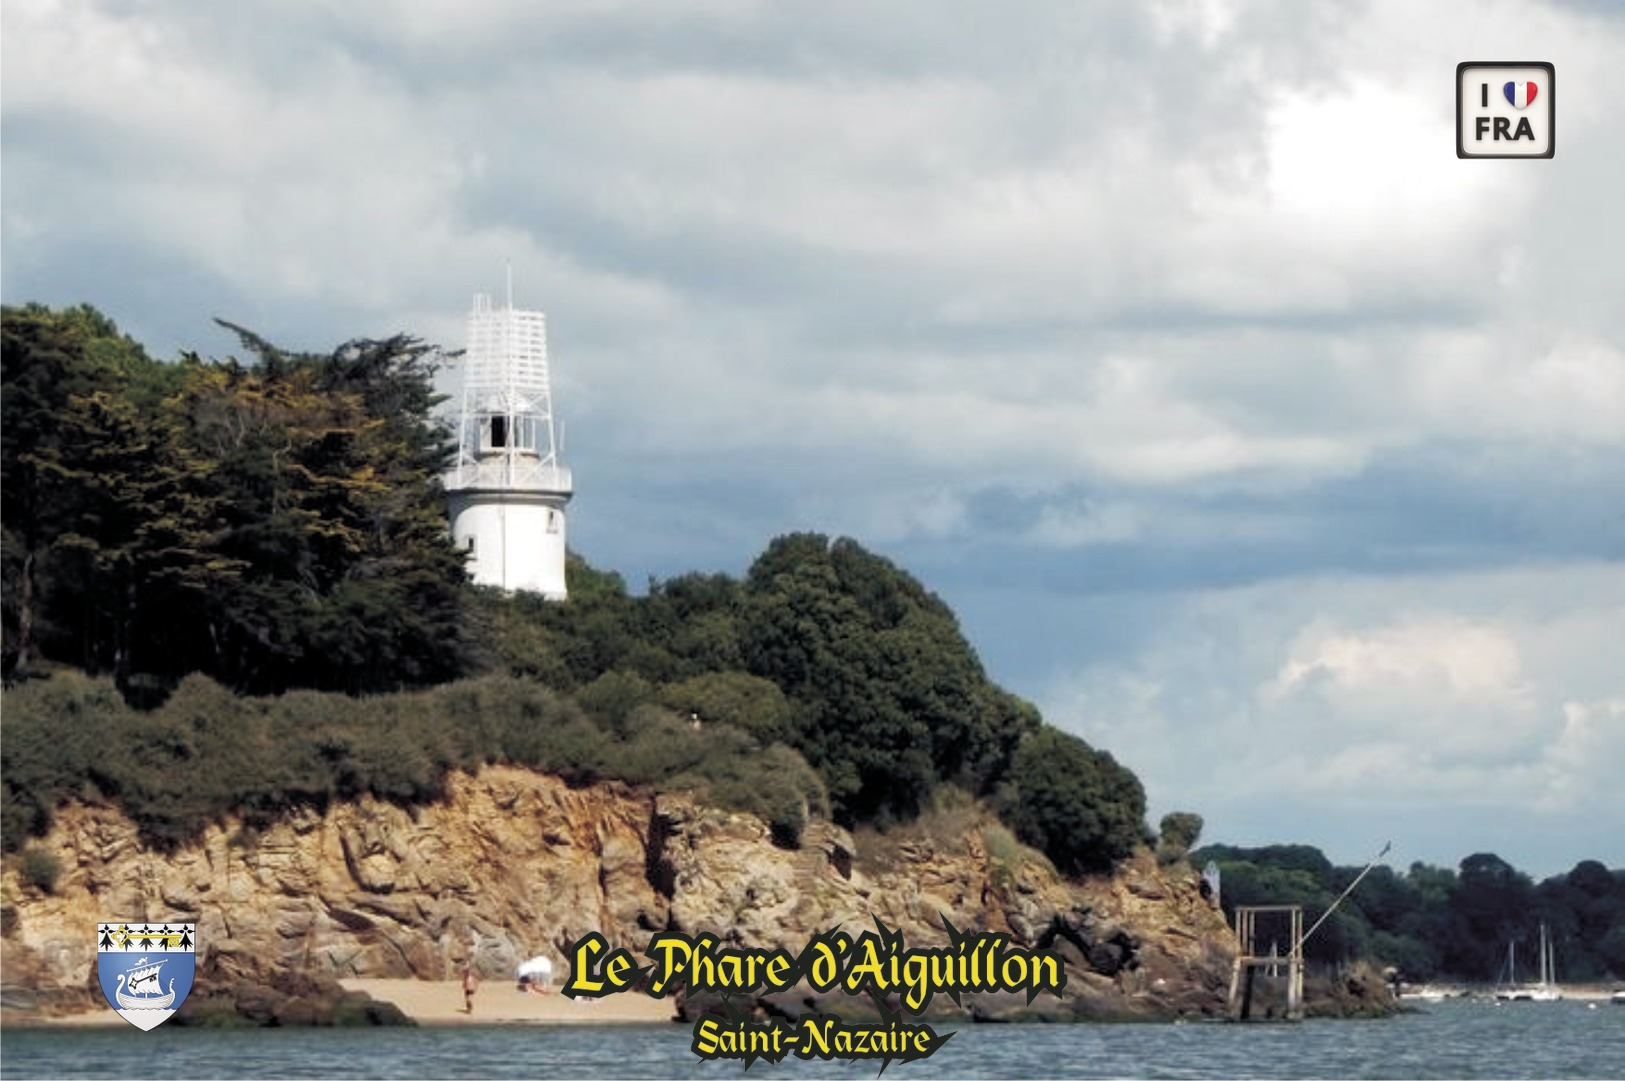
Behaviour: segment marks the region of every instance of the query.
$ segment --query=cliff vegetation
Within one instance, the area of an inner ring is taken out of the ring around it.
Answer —
[[[410,337],[347,342],[328,354],[291,353],[234,326],[248,359],[156,361],[95,309],[5,308],[3,368],[3,670],[8,683],[2,832],[7,851],[23,851],[65,801],[122,806],[150,846],[172,850],[233,815],[255,830],[289,814],[367,795],[411,806],[444,798],[448,774],[489,764],[530,765],[580,783],[605,778],[701,794],[723,807],[761,814],[779,843],[794,846],[809,820],[826,815],[845,828],[910,822],[945,785],[988,801],[1021,839],[1040,848],[1064,874],[1108,869],[1147,838],[1140,781],[1106,752],[1044,725],[1034,708],[990,682],[948,607],[906,572],[851,540],[806,533],[774,539],[741,580],[701,573],[650,584],[644,596],[571,555],[568,604],[473,589],[445,532],[439,478],[450,448],[432,387],[436,351]]]

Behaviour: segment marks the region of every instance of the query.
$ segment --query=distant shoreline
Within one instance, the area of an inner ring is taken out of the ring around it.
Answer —
[[[1441,984],[1429,984],[1405,985],[1399,996],[1401,1002],[1429,1001],[1435,997],[1449,999],[1492,998],[1496,988],[1490,985]],[[1611,984],[1586,983],[1582,984],[1559,984],[1557,988],[1560,992],[1564,1001],[1609,1001],[1617,988]]]

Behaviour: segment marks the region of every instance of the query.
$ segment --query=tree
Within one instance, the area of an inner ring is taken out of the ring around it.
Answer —
[[[33,305],[4,311],[3,451],[5,514],[6,672],[24,675],[42,651],[92,670],[111,669],[125,690],[145,662],[166,656],[185,621],[172,611],[143,623],[143,614],[157,614],[197,560],[203,539],[189,487],[200,474],[180,449],[158,405],[177,383],[177,373],[153,361],[106,317],[87,306],[57,312]]]
[[[837,819],[848,825],[860,820],[897,821],[914,817],[939,780],[952,780],[973,791],[988,792],[1002,775],[1020,738],[1038,725],[1036,710],[991,685],[948,608],[906,573],[847,538],[833,541],[819,534],[797,534],[776,538],[749,569],[739,623],[740,648],[747,671],[776,683],[794,703],[791,742],[824,776]]]
[[[1478,853],[1464,858],[1460,863],[1456,888],[1450,896],[1450,907],[1459,917],[1464,935],[1449,942],[1441,961],[1448,970],[1479,979],[1492,980],[1502,964],[1509,942],[1523,942],[1532,947],[1534,889],[1530,879],[1494,854]],[[1536,956],[1531,947],[1528,957]]]
[[[1105,752],[1096,750],[1079,738],[1046,726],[1032,735],[1016,750],[1000,805],[1000,815],[1023,841],[1043,851],[1065,873],[1099,872],[1131,853],[1140,840],[1144,826],[1145,795],[1137,778]]]
[[[93,308],[57,311],[31,306],[4,312],[5,670],[14,676],[43,654],[113,674],[132,700],[166,688],[190,670],[210,671],[240,689],[273,691],[303,684],[358,692],[433,682],[462,670],[459,630],[464,558],[446,538],[439,477],[452,452],[446,433],[433,419],[433,350],[407,337],[347,343],[328,355],[289,354],[236,327],[255,361],[155,363]]]
[[[257,357],[254,363],[199,364],[176,404],[188,444],[211,463],[208,491],[224,505],[215,524],[212,555],[243,569],[211,580],[204,605],[214,671],[239,688],[266,692],[301,685],[360,692],[437,682],[461,671],[460,608],[463,557],[446,537],[440,476],[452,450],[445,430],[433,420],[433,350],[408,336],[346,343],[327,356],[285,353],[249,332],[233,328]]]
[[[1191,812],[1171,812],[1161,819],[1159,831],[1158,856],[1164,862],[1171,863],[1185,858],[1199,837],[1204,824],[1201,816]]]

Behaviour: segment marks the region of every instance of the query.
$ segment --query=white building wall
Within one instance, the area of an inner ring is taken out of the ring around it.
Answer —
[[[534,493],[510,490],[502,491],[461,490],[448,493],[453,542],[470,552],[468,565],[474,584],[540,593],[546,599],[561,600],[566,597],[565,571],[566,535],[564,504],[569,494]]]

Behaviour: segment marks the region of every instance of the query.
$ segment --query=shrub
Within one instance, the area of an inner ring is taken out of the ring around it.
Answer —
[[[1158,842],[1158,858],[1161,863],[1172,863],[1185,858],[1198,839],[1204,824],[1202,817],[1196,813],[1175,811],[1165,815],[1160,822]]]
[[[19,877],[24,885],[37,889],[47,894],[54,894],[62,869],[59,859],[54,855],[36,846],[30,845],[23,850],[20,857],[18,869]]]
[[[656,697],[653,685],[640,674],[617,669],[603,674],[576,692],[576,698],[583,709],[608,731],[626,733],[631,714],[636,707],[654,701]]]
[[[243,839],[296,808],[371,795],[409,805],[440,797],[447,771],[504,762],[554,772],[576,784],[610,777],[663,790],[696,789],[722,808],[757,814],[770,824],[779,843],[796,844],[808,815],[829,813],[824,782],[799,753],[727,722],[696,727],[656,703],[654,686],[637,673],[614,671],[582,688],[587,709],[529,679],[494,674],[419,692],[352,698],[328,692],[296,691],[272,698],[243,697],[202,675],[185,678],[163,706],[147,714],[130,710],[110,681],[71,674],[25,686],[8,696],[4,756],[4,807],[7,847],[14,850],[47,828],[57,802],[88,790],[116,799],[137,825],[146,843],[167,850],[194,839],[207,825],[234,813],[244,818]],[[746,687],[744,701],[774,701],[771,686],[735,672],[723,685]]]
[[[697,719],[703,724],[728,724],[749,733],[765,745],[787,737],[791,716],[790,703],[778,686],[768,680],[737,671],[708,673],[661,687],[660,700],[681,717]]]
[[[1108,870],[1113,862],[1130,854],[1142,836],[1145,796],[1137,778],[1105,752],[1095,750],[1079,738],[1045,727],[1022,743],[1015,755],[1000,800],[999,814],[1020,839],[1044,852],[1064,874],[1085,873]]]

